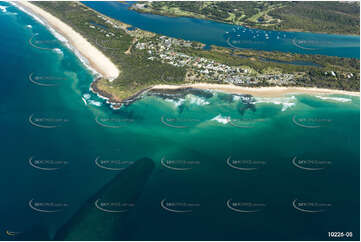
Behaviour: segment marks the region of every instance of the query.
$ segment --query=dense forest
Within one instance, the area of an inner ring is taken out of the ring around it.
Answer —
[[[273,10],[268,13],[271,16],[282,20],[279,24],[275,26],[275,29],[296,29],[305,30],[313,32],[339,33],[346,34],[360,34],[360,11],[359,2],[346,2],[348,3],[340,2],[290,2],[287,7]]]

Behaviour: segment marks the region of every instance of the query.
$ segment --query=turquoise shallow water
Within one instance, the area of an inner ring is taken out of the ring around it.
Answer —
[[[212,92],[188,94],[178,98],[147,96],[127,107],[115,111],[88,90],[94,76],[70,50],[43,26],[27,15],[7,3],[0,3],[7,7],[5,12],[0,12],[1,39],[2,94],[0,98],[0,124],[3,128],[1,143],[0,184],[3,196],[0,202],[0,240],[16,240],[21,234],[7,235],[5,231],[26,232],[37,226],[44,228],[37,236],[47,233],[52,237],[60,226],[66,222],[85,201],[125,167],[141,157],[148,157],[154,160],[155,168],[134,207],[124,215],[124,239],[137,240],[313,240],[327,240],[329,231],[353,232],[353,240],[359,239],[360,99],[356,97],[333,95],[323,98],[304,95],[290,95],[280,98],[257,98],[246,105],[246,97]],[[49,50],[35,48],[27,42],[35,35],[34,43]]]

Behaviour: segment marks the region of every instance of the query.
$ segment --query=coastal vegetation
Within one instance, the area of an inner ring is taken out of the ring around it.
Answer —
[[[290,31],[302,31],[343,34],[359,35],[360,31],[360,23],[359,25],[360,13],[359,2],[343,2],[295,1],[280,2],[264,1],[216,1],[212,2],[208,1],[155,1],[151,2],[138,2],[132,6],[132,9],[141,12],[171,16],[183,16],[208,19],[232,24],[264,29]]]
[[[78,2],[33,2],[38,6],[44,9],[69,25],[106,55],[120,69],[120,75],[114,80],[99,78],[92,83],[92,90],[109,99],[113,103],[130,103],[143,90],[158,84],[189,84],[202,82],[256,87],[263,86],[294,86],[327,88],[354,91],[359,91],[360,79],[359,69],[360,60],[352,58],[343,58],[319,55],[305,55],[288,53],[250,50],[212,46],[208,50],[200,43],[167,37],[135,28],[103,15]]]
[[[313,87],[359,91],[360,82],[359,67],[360,63],[358,59],[350,58],[345,58],[317,55],[306,55],[291,53],[285,53],[274,51],[234,50],[226,48],[213,46],[210,51],[190,49],[183,49],[184,53],[191,55],[212,59],[231,66],[246,66],[254,72],[250,75],[256,80],[265,75],[276,75],[280,73],[288,73],[293,74],[293,82],[285,85],[288,86]],[[272,83],[267,81],[257,82],[256,86],[270,86],[279,85],[282,83]],[[305,63],[304,65],[291,64],[296,62]]]
[[[35,2],[38,6],[46,10],[66,23],[79,33],[111,59],[113,63],[117,65],[120,70],[120,74],[117,79],[111,82],[105,79],[98,79],[92,86],[93,89],[109,99],[113,102],[119,102],[129,97],[135,93],[154,84],[165,83],[178,84],[182,82],[184,78],[185,72],[184,68],[175,67],[171,65],[149,60],[145,58],[144,53],[140,51],[134,51],[132,47],[139,39],[146,38],[151,38],[155,34],[139,30],[128,30],[131,26],[124,24],[100,14],[78,2]]]
[[[268,15],[281,20],[279,24],[275,25],[273,29],[280,30],[308,31],[312,32],[333,33],[337,34],[356,35],[360,35],[360,9],[359,2],[349,2],[323,1],[325,2],[315,1],[309,2],[303,1],[298,2],[289,2],[288,6],[284,8],[280,8],[270,11]]]

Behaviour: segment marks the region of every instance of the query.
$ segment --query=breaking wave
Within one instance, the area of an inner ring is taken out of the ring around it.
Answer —
[[[11,12],[7,11],[7,8],[11,7],[9,6],[4,6],[0,5],[0,12],[5,13],[7,15],[15,15],[19,14],[15,12]]]
[[[102,106],[102,103],[98,101],[92,100],[88,100],[88,103],[92,105],[100,107],[98,106]]]
[[[176,107],[178,107],[185,103],[200,106],[208,105],[210,103],[203,98],[195,95],[189,94],[188,94],[184,97],[186,98],[165,98],[164,101],[171,103]]]
[[[64,55],[63,51],[62,50],[58,48],[54,48],[53,51],[60,55]]]
[[[233,95],[233,101],[238,101],[242,98],[241,97],[237,95]]]
[[[91,67],[88,60],[83,56],[80,53],[76,48],[72,46],[66,38],[50,26],[44,20],[32,13],[26,10],[14,2],[8,2],[11,4],[23,12],[24,12],[30,16],[38,22],[46,27],[56,38],[67,46],[78,58],[87,69],[91,71],[91,73],[96,77],[98,77],[102,76],[101,74]]]
[[[352,99],[348,98],[335,97],[323,96],[314,96],[322,100],[330,101],[343,102],[352,102]]]
[[[173,99],[167,98],[163,100],[170,103],[171,103],[176,107],[178,107],[182,105],[185,101],[185,99]]]
[[[258,97],[254,98],[257,100],[252,104],[263,103],[270,103],[278,105],[282,105],[282,107],[281,111],[285,111],[296,104],[296,97],[294,96],[290,96],[292,97],[284,97],[274,98]]]
[[[210,103],[208,102],[204,99],[198,96],[192,95],[193,94],[189,94],[186,96],[186,100],[189,101],[190,104],[194,104],[200,106],[207,105]]]
[[[83,94],[83,97],[87,100],[92,96],[88,93],[84,93],[86,94]]]
[[[39,17],[28,11],[23,8],[14,2],[10,2],[12,1],[8,2],[11,4],[23,12],[24,12],[40,23],[41,23],[41,24],[46,26],[45,22],[39,18]]]
[[[223,116],[220,114],[215,117],[211,119],[211,121],[215,121],[219,123],[226,124],[230,122],[231,118],[228,116]]]
[[[0,4],[0,11],[4,13],[8,12],[7,11],[7,8],[10,6],[1,6]]]

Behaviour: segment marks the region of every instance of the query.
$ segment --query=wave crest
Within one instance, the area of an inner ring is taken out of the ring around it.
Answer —
[[[54,48],[53,51],[60,55],[64,55],[63,51],[62,50],[58,48]]]
[[[192,95],[193,94],[189,94],[186,96],[187,102],[188,100],[190,104],[194,104],[200,106],[207,105],[210,103],[205,100],[205,99],[198,96]]]
[[[228,116],[223,116],[220,114],[215,117],[211,119],[211,121],[215,121],[219,123],[226,124],[230,122],[231,118]]]
[[[260,103],[270,103],[278,105],[282,105],[282,107],[281,111],[285,111],[296,104],[296,97],[294,96],[290,96],[292,97],[283,97],[271,98],[261,97],[257,97],[255,102],[253,102],[253,104]]]
[[[330,101],[343,102],[352,102],[352,99],[348,98],[335,97],[325,96],[314,96],[322,100]]]
[[[8,12],[7,11],[7,8],[10,6],[4,6],[0,5],[0,11],[4,13]]]

